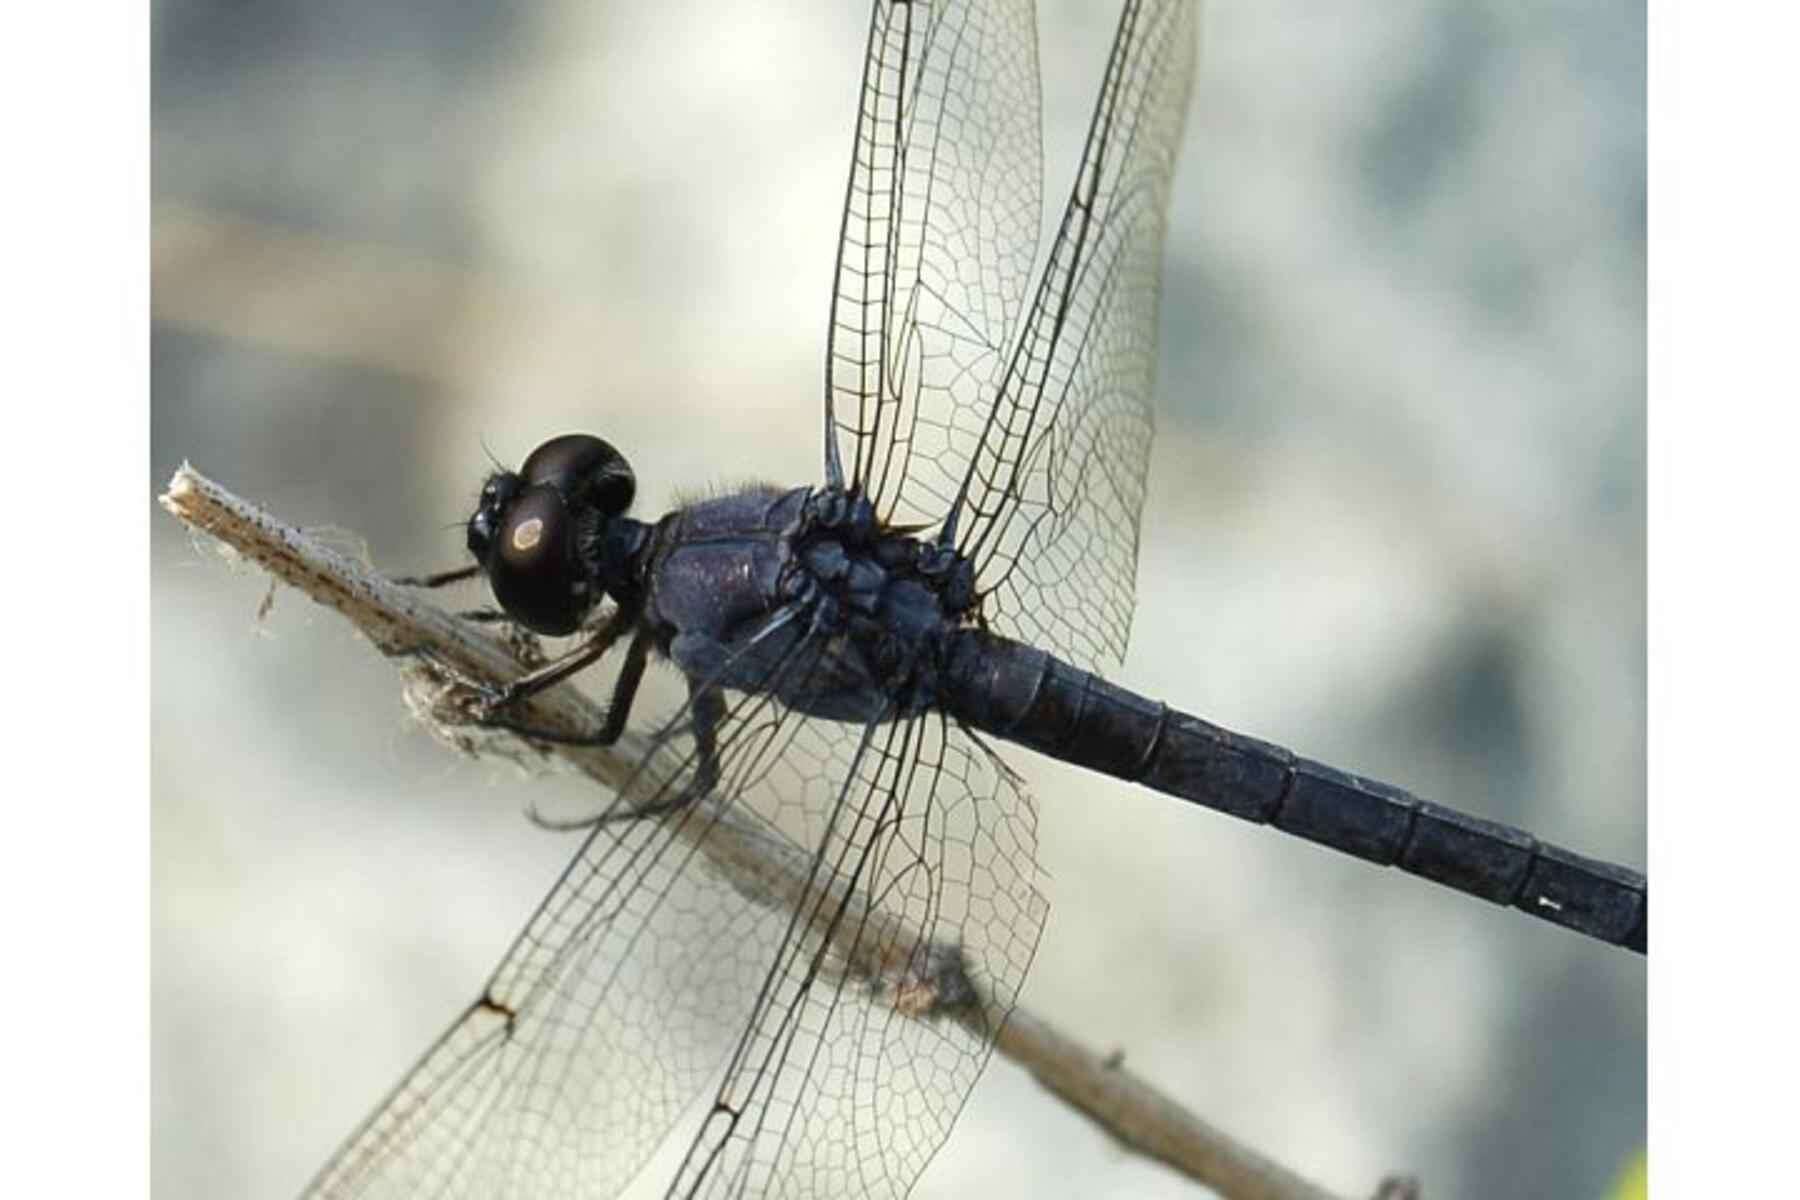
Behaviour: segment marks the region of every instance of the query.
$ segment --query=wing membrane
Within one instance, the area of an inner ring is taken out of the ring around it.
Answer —
[[[1168,192],[1191,87],[1197,38],[1195,0],[1135,0],[1125,5],[1074,187],[1028,313],[1018,319],[1042,213],[1039,91],[1033,7],[1029,2],[968,1],[875,5],[833,297],[826,389],[828,479],[860,485],[884,520],[943,527],[975,562],[990,625],[1095,670],[1123,658],[1134,606],[1135,564],[1153,424],[1151,407],[1161,257]]]
[[[307,1196],[607,1196],[627,1184],[728,1052],[749,1011],[786,918],[780,909],[750,896],[712,861],[722,839],[746,836],[728,820],[729,806],[715,799],[632,820],[608,820],[596,826],[514,944],[482,993],[315,1179]],[[696,755],[687,714],[691,704],[669,723],[606,817],[660,805],[693,776]],[[746,696],[719,729],[720,760],[731,770],[764,754],[781,732],[765,698]]]
[[[1022,981],[1045,914],[1035,886],[1035,817],[1029,800],[1001,765],[936,715],[858,726],[803,717],[764,693],[740,696],[716,728],[718,783],[709,798],[666,809],[700,763],[693,701],[667,723],[608,815],[655,814],[598,824],[507,955],[486,988],[314,1181],[308,1196],[603,1197],[618,1194],[725,1061],[726,1082],[669,1194],[838,1196],[851,1172],[878,1193],[902,1194],[944,1138]],[[831,677],[830,642],[803,640],[774,670],[768,686]],[[715,1119],[724,1103],[734,1112],[726,1137]]]
[[[965,476],[957,519],[958,547],[975,562],[989,620],[1013,635],[1053,648],[1076,663],[1095,666],[1123,658],[1134,605],[1135,563],[1153,426],[1152,396],[1162,253],[1169,189],[1188,104],[1197,46],[1196,7],[1192,1],[1133,3],[1123,13],[1075,184],[1032,306]]]
[[[884,519],[935,524],[946,514],[981,425],[1033,265],[1041,216],[1041,155],[1035,25],[1031,0],[874,4],[832,304],[826,387],[828,479],[836,483],[839,450],[851,466],[846,481],[860,486]]]
[[[717,1197],[776,1196],[904,1196],[945,1139],[1016,998],[1041,931],[1046,906],[1034,886],[1034,814],[1030,799],[1002,761],[938,713],[863,728],[821,725],[817,731],[847,769],[816,776],[816,785],[839,788],[836,799],[808,810],[829,812],[808,877],[752,1017],[670,1195]]]

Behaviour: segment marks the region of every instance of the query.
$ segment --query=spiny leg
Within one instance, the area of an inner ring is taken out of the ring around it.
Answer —
[[[404,576],[394,577],[389,581],[400,586],[404,586],[434,589],[471,578],[478,574],[482,568],[477,564],[447,570],[421,576]]]
[[[720,688],[715,684],[697,684],[690,678],[690,713],[695,744],[693,776],[669,797],[649,803],[626,813],[614,814],[601,818],[602,822],[658,816],[681,809],[710,795],[717,786],[721,774],[718,756],[717,734],[726,714],[726,705]]]
[[[392,576],[389,581],[395,585],[425,589],[435,589],[475,577],[481,570],[478,564],[419,576]],[[486,607],[461,611],[456,614],[459,618],[480,623],[492,623],[509,620],[509,615],[498,609]]]
[[[636,820],[675,811],[709,794],[717,785],[720,774],[717,746],[717,731],[725,715],[725,703],[716,687],[697,688],[690,680],[690,712],[696,745],[694,777],[679,788],[673,796],[628,811],[608,813],[572,820],[545,817],[534,805],[527,809],[527,818],[540,827],[557,832],[589,828],[596,825]],[[631,697],[619,698],[622,687],[615,690],[614,704],[609,710],[603,737],[609,731],[615,741],[623,729]],[[634,692],[633,657],[637,659],[636,674],[641,676],[643,655],[638,647],[648,645],[648,637],[642,634],[633,641],[620,681],[621,686],[629,680]]]
[[[625,630],[635,625],[635,614],[618,609],[588,643],[569,654],[531,672],[502,687],[484,689],[484,710],[475,717],[479,725],[502,729],[533,740],[569,746],[601,747],[614,745],[622,733],[648,660],[651,638],[649,631],[639,628],[630,643],[602,727],[593,733],[579,734],[536,727],[503,715],[501,711],[566,679],[598,661]]]
[[[461,619],[477,623],[497,623],[511,620],[510,615],[501,610],[492,608],[480,608],[460,611],[455,615]]]

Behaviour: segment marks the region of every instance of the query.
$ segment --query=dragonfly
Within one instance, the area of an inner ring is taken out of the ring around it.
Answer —
[[[1198,7],[1190,0],[1127,0],[1115,33],[1073,185],[1042,266],[1036,253],[1041,212],[1035,12],[1029,0],[873,4],[831,297],[823,399],[823,480],[810,486],[741,486],[646,521],[632,515],[637,482],[623,453],[595,434],[561,434],[486,480],[465,534],[473,564],[408,582],[437,586],[483,577],[499,607],[472,614],[578,644],[506,685],[472,683],[475,722],[539,741],[620,746],[628,728],[648,730],[634,767],[479,995],[324,1167],[306,1196],[612,1196],[631,1184],[690,1109],[699,1119],[665,1186],[667,1196],[906,1195],[946,1138],[1022,986],[1048,912],[1035,875],[1035,803],[1000,751],[1008,742],[1386,865],[1643,954],[1647,946],[1646,878],[1212,724],[1104,679],[1126,651],[1149,462],[1160,272],[1169,193],[1196,68]],[[780,897],[712,865],[701,850],[748,820],[803,852],[797,886]],[[535,727],[517,713],[520,702],[608,659],[618,662],[604,719],[587,731]],[[673,670],[686,692],[673,711],[645,720],[634,710],[651,666]]]

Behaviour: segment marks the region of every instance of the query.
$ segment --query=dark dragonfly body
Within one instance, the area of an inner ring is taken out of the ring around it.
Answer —
[[[1646,882],[1640,874],[1541,842],[1527,832],[1418,799],[1401,789],[1344,772],[1154,702],[1030,646],[974,631],[957,636],[944,695],[953,713],[977,727],[1049,755],[1344,851],[1522,911],[1604,941],[1645,953],[1647,934]]]
[[[690,679],[715,678],[722,687],[753,692],[772,679],[783,704],[809,715],[845,722],[915,715],[938,701],[938,677],[950,633],[968,622],[973,599],[969,564],[955,554],[879,527],[867,502],[840,492],[757,488],[690,505],[660,522],[650,538],[647,617],[654,625],[659,646]],[[780,673],[775,669],[798,645],[817,638],[823,669]]]
[[[647,625],[658,647],[688,678],[753,692],[772,682],[782,704],[810,715],[843,722],[882,720],[940,707],[966,725],[1068,762],[1134,782],[1503,904],[1607,942],[1646,951],[1647,887],[1639,874],[1540,842],[1524,831],[1419,799],[1390,785],[1352,775],[1144,698],[1050,654],[979,627],[971,565],[954,551],[881,526],[866,499],[838,490],[750,488],[687,506],[649,528],[624,516],[608,523],[591,513],[576,517],[593,530],[568,562],[577,569],[563,584],[580,596],[599,597],[607,580],[640,580]],[[819,638],[812,670],[778,672],[796,647]],[[598,440],[569,435],[546,444],[553,448]]]
[[[630,516],[636,482],[621,453],[596,436],[564,434],[487,480],[466,534],[475,565],[426,582],[486,576],[503,616],[535,633],[580,636],[576,649],[502,688],[483,688],[476,720],[537,739],[612,746],[632,720],[651,746],[479,997],[315,1180],[310,1195],[611,1196],[630,1181],[694,1095],[717,1086],[668,1195],[905,1194],[946,1135],[1021,988],[1043,925],[1033,800],[988,741],[1004,740],[1331,846],[1641,952],[1647,940],[1645,879],[1204,722],[1102,679],[1128,639],[1149,454],[1160,263],[1168,193],[1193,73],[1197,21],[1193,0],[1127,0],[1062,225],[1035,273],[1040,203],[1034,18],[1029,0],[876,1],[871,23],[826,347],[824,480],[816,487],[751,486],[685,505],[651,523]],[[689,863],[724,811],[747,814],[806,862],[799,896],[753,896]],[[581,735],[527,727],[508,711],[515,702],[595,664],[625,640],[603,725]],[[643,723],[632,708],[653,657],[681,673],[687,696],[675,711]]]

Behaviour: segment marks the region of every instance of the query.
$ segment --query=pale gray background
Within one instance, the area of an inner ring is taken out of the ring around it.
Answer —
[[[1644,862],[1644,34],[1635,3],[1215,2],[1171,218],[1155,453],[1128,684],[1219,721],[1607,858]],[[816,479],[824,313],[866,12],[859,3],[453,3],[448,0],[163,0],[155,6],[156,312],[151,490],[184,458],[297,522],[357,530],[381,565],[413,570],[453,562],[488,447],[514,461],[547,433],[592,428],[628,451],[650,512],[679,490],[749,476]],[[571,786],[455,759],[408,722],[393,672],[334,617],[289,593],[258,623],[264,580],[226,567],[153,512],[153,1172],[163,1196],[289,1195],[478,987],[574,845],[522,820],[525,799]],[[1470,899],[1020,752],[1011,756],[1036,786],[1052,913],[1025,1000],[1073,1033],[1110,1048],[1203,1114],[1329,1186],[1363,1195],[1386,1170],[1417,1170],[1432,1197],[1598,1196],[1644,1136],[1644,962]],[[1117,1148],[1003,1062],[994,1063],[918,1194],[1180,1196],[1196,1189]],[[1043,4],[1048,196],[1060,204],[1117,7]]]

